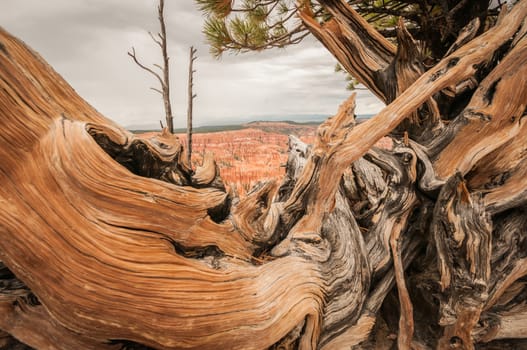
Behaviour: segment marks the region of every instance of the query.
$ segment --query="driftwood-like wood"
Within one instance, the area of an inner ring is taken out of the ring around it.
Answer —
[[[304,2],[299,15],[304,24],[311,32],[337,59],[342,66],[360,82],[366,86],[382,100],[386,102],[389,100],[388,93],[383,86],[383,81],[380,77],[382,71],[388,68],[396,53],[396,47],[381,35],[372,27],[350,6],[344,0],[324,0],[319,2],[334,16],[330,22],[320,25],[314,18],[314,14],[308,3]]]
[[[527,129],[525,121],[527,102],[527,0],[520,1],[493,25],[470,21],[443,58],[431,67],[425,65],[422,49],[401,20],[398,25],[397,46],[386,40],[343,0],[317,2],[333,19],[319,24],[309,2],[298,2],[301,20],[349,72],[389,104],[376,117],[357,125],[354,117],[355,95],[350,96],[318,129],[314,145],[307,145],[292,135],[284,180],[260,183],[241,200],[226,190],[211,154],[193,172],[179,138],[166,131],[149,138],[131,134],[94,110],[37,54],[4,30],[0,30],[0,325],[0,347],[27,345],[37,349],[392,349],[487,349],[526,345],[527,226]],[[392,146],[381,150],[374,145],[383,137],[390,137]]]

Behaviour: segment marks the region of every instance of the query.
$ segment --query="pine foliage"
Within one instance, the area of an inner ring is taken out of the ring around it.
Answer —
[[[207,19],[203,31],[211,48],[211,53],[218,58],[225,52],[234,52],[257,51],[270,48],[283,47],[301,42],[309,33],[299,20],[297,14],[301,7],[307,5],[320,23],[326,23],[333,17],[323,9],[317,1],[273,0],[194,0]],[[442,57],[456,38],[458,33],[471,19],[465,13],[477,13],[482,23],[494,24],[499,8],[491,8],[491,1],[481,0],[347,0],[351,6],[386,37],[395,42],[397,21],[402,17],[408,30],[418,40],[423,42],[429,53],[431,59],[437,60]]]

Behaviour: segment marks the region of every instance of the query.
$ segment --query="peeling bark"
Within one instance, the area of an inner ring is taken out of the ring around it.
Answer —
[[[474,349],[471,332],[476,325],[488,296],[488,285],[490,277],[491,238],[492,226],[479,197],[469,194],[461,175],[457,174],[444,185],[436,205],[432,227],[437,249],[442,297],[440,308],[441,318],[439,322],[445,328],[443,335],[439,341],[438,348],[447,349],[453,345],[465,349]]]

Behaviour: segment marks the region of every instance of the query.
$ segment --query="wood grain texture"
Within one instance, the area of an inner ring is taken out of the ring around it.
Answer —
[[[0,348],[17,340],[37,349],[219,349],[298,349],[373,348],[430,349],[435,348],[486,349],[525,341],[527,253],[525,202],[526,136],[526,35],[527,0],[521,0],[492,26],[481,29],[475,22],[463,31],[445,57],[428,70],[423,64],[418,45],[400,21],[397,49],[361,18],[346,1],[319,1],[333,19],[323,24],[316,21],[305,2],[301,19],[339,60],[347,61],[368,87],[391,102],[375,117],[362,123],[355,122],[355,94],[344,101],[334,116],[320,125],[313,145],[307,145],[294,136],[289,138],[289,155],[283,182],[262,182],[240,199],[227,192],[212,156],[206,156],[201,167],[191,170],[185,149],[177,137],[166,132],[142,137],[131,134],[94,110],[34,52],[4,30],[0,32]],[[387,134],[391,145],[382,149],[373,146]],[[379,71],[396,80],[383,86]],[[454,106],[445,109],[444,94]]]

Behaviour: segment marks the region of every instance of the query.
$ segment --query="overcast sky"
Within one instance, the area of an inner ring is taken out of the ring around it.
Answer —
[[[135,65],[126,53],[134,45],[138,56],[144,63],[160,63],[160,52],[149,36],[147,31],[158,32],[156,0],[1,0],[0,25],[24,41],[37,51],[75,88],[77,92],[106,116],[125,126],[158,123],[164,116],[161,96],[148,88],[156,85],[155,79]],[[227,54],[220,60],[212,59],[202,33],[203,17],[197,10],[193,0],[167,0],[165,4],[168,43],[171,62],[172,103],[177,127],[184,125],[186,119],[188,62],[188,49],[193,44],[198,50],[198,59],[195,63],[195,92],[199,95],[195,101],[194,114],[195,125],[221,124],[283,116],[320,114],[331,115],[349,94],[343,76],[334,72],[335,61],[318,42],[312,39],[286,49],[236,55]],[[359,90],[357,114],[376,113],[383,105],[368,92]]]

